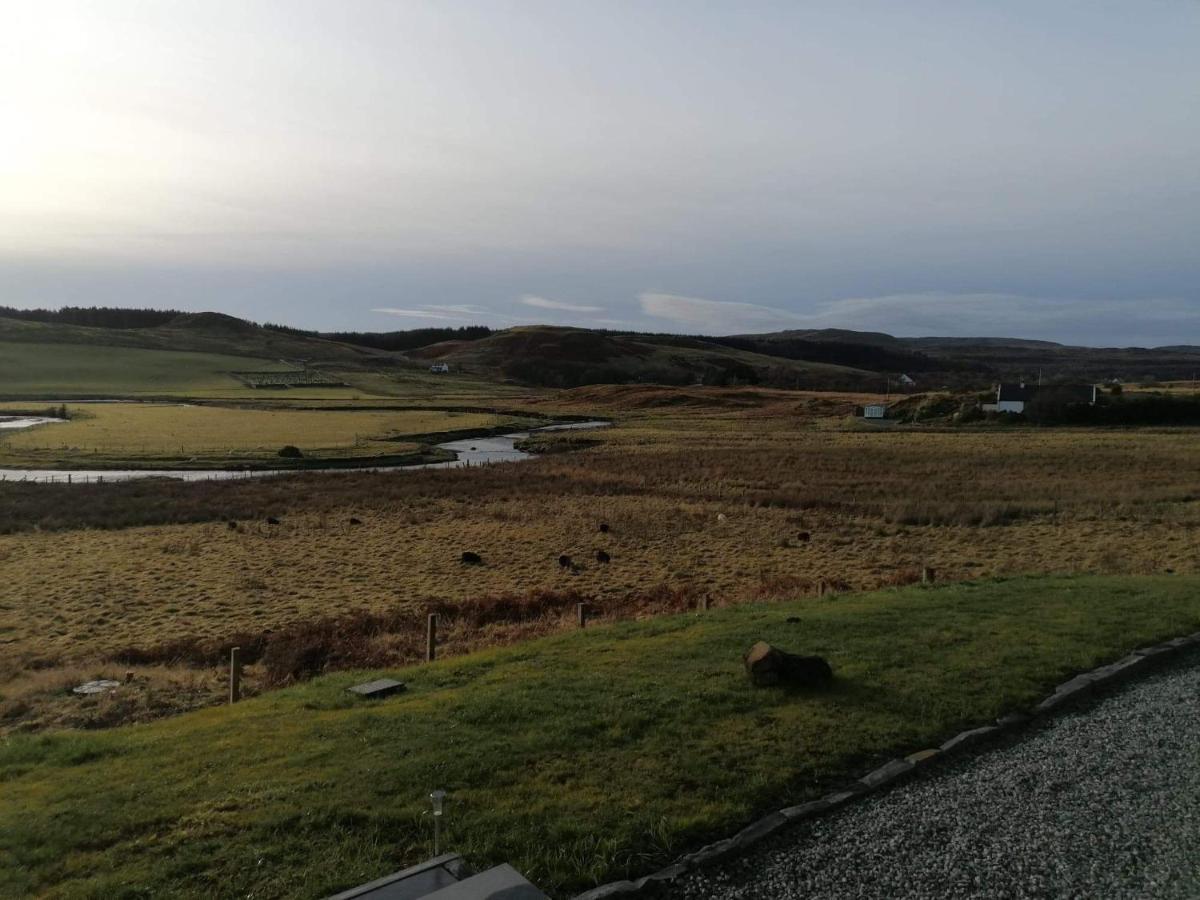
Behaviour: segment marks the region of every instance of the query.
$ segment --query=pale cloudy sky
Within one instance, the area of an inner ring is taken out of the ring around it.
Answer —
[[[0,0],[0,305],[112,304],[208,309],[310,327],[384,329],[440,324],[546,322],[709,333],[848,326],[904,334],[1007,334],[1090,343],[1200,343],[1200,4],[1192,2],[727,2],[520,0],[199,0]]]

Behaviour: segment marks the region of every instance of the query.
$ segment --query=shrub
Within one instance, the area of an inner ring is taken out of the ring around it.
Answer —
[[[293,445],[287,445],[278,450],[278,456],[285,458],[303,458],[303,453],[299,448]]]

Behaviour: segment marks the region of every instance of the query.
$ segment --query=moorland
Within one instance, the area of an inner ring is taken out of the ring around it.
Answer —
[[[1130,382],[1127,394],[1189,396],[1190,347],[1159,354],[1152,375],[1178,383],[1136,385],[1151,353],[1072,349],[1032,342],[919,343],[851,333],[736,337],[723,342],[539,328],[456,336],[402,351],[206,316],[153,318],[139,328],[0,318],[0,416],[64,404],[68,420],[0,436],[0,466],[71,468],[267,465],[289,443],[313,460],[425,459],[446,438],[584,417],[610,420],[606,430],[535,434],[530,461],[473,469],[323,473],[189,484],[168,480],[76,485],[0,482],[0,836],[0,892],[86,895],[203,893],[220,884],[242,894],[318,896],[417,861],[428,849],[418,801],[436,781],[461,803],[455,845],[481,862],[509,860],[559,892],[647,868],[786,797],[802,799],[877,758],[1026,703],[1060,676],[1200,624],[1200,461],[1193,427],[1063,427],[939,417],[869,425],[855,414],[904,369],[919,382],[907,405],[952,406],[1013,372],[996,361],[1020,343],[1014,370],[1037,354]],[[827,698],[753,692],[736,676],[743,645],[764,634],[830,656],[842,686]],[[401,675],[411,693],[385,707],[356,707],[341,690],[365,670]],[[247,702],[221,709],[230,646],[245,651]],[[440,662],[421,666],[426,613],[440,615]],[[79,698],[70,687],[97,677],[122,682],[111,694]],[[289,385],[252,386],[244,372],[300,373]],[[571,627],[580,602],[591,612],[585,632]]]

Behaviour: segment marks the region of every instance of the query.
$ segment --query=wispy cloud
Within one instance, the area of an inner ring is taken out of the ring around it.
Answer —
[[[384,307],[371,309],[373,312],[406,318],[417,318],[439,320],[461,321],[476,320],[480,318],[493,318],[497,315],[487,308],[466,304],[455,305],[421,305],[417,307],[409,308]]]
[[[706,333],[741,333],[772,330],[837,328],[886,332],[901,336],[1022,337],[1090,345],[1114,344],[1148,346],[1200,343],[1195,302],[1180,298],[1151,298],[1138,301],[1135,314],[1127,300],[1081,298],[1050,298],[995,292],[925,292],[839,299],[816,305],[811,312],[799,313],[748,303],[719,301],[659,293],[643,293],[639,299],[646,315],[670,320],[687,328]],[[1116,343],[1111,336],[1121,335]]]
[[[639,297],[643,312],[648,315],[669,320],[692,329],[707,332],[727,332],[804,327],[805,317],[784,310],[750,303],[719,301],[661,293],[642,293]]]
[[[1195,303],[1181,298],[1150,298],[1138,301],[1134,310],[1129,301],[1085,298],[1050,298],[1002,293],[965,293],[931,292],[842,299],[825,304],[815,314],[805,317],[808,327],[837,327],[886,331],[903,336],[986,336],[1031,337],[1091,345],[1113,343],[1113,335],[1120,335],[1121,345],[1152,345],[1194,343],[1200,340]]]
[[[524,305],[541,309],[590,314],[597,314],[605,312],[605,307],[574,304],[533,295],[523,295],[520,302]]]

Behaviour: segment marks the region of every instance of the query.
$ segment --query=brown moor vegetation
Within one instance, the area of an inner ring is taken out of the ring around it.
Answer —
[[[953,430],[864,428],[845,419],[861,396],[705,389],[679,392],[627,389],[571,391],[545,404],[561,412],[595,411],[605,400],[618,425],[607,431],[537,437],[541,449],[583,448],[518,464],[462,470],[298,476],[202,484],[0,485],[0,642],[5,650],[0,692],[18,705],[9,727],[33,727],[27,709],[58,672],[109,674],[161,663],[214,664],[230,642],[243,643],[264,657],[250,680],[263,684],[327,666],[397,663],[416,658],[423,612],[441,609],[450,653],[563,628],[577,602],[589,601],[600,615],[627,617],[685,608],[706,597],[715,605],[814,593],[819,580],[850,590],[906,582],[927,565],[948,581],[1033,573],[1135,574],[1200,571],[1200,461],[1191,431],[990,428]],[[466,549],[481,554],[483,565],[464,567],[459,556]],[[221,690],[215,674],[205,685],[214,700]],[[268,666],[272,638],[278,664]],[[450,615],[461,604],[476,612]]]

